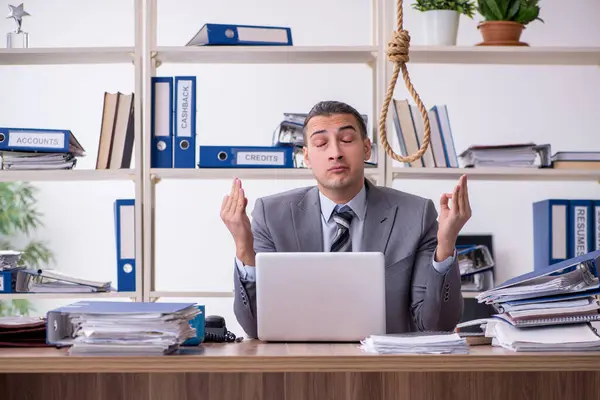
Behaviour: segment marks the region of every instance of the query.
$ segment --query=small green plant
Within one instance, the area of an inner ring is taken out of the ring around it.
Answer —
[[[540,11],[539,0],[478,0],[478,5],[477,10],[486,21],[511,21],[526,25],[536,20],[544,22],[539,16]]]
[[[54,254],[43,241],[31,240],[20,249],[12,242],[17,238],[24,237],[28,238],[34,230],[42,226],[41,215],[36,209],[36,188],[28,183],[9,182],[0,184],[0,250],[16,250],[23,252],[18,265],[36,269],[54,260]],[[0,315],[12,315],[16,314],[27,315],[33,308],[28,300],[13,300],[9,302],[0,302]]]
[[[415,10],[423,12],[425,11],[440,10],[448,10],[455,11],[468,17],[472,19],[475,11],[475,3],[471,0],[417,0],[411,5]]]

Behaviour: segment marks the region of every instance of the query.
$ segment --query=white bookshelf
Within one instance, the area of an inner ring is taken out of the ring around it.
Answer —
[[[19,293],[0,295],[0,300],[11,299],[86,298],[130,298],[138,301],[182,297],[196,298],[205,297],[229,298],[234,294],[229,291],[171,291],[155,290],[155,259],[154,255],[155,211],[155,186],[162,180],[227,180],[237,176],[247,180],[313,180],[311,169],[153,169],[150,164],[151,122],[150,81],[163,64],[362,64],[371,67],[373,84],[373,107],[369,114],[379,160],[377,168],[366,168],[366,176],[381,185],[391,186],[394,180],[411,179],[454,180],[466,173],[470,180],[501,181],[588,181],[595,184],[600,181],[600,171],[515,168],[446,169],[442,168],[402,168],[393,166],[393,160],[387,155],[378,139],[376,130],[384,95],[391,76],[392,65],[386,58],[387,45],[395,25],[394,2],[389,0],[373,0],[373,21],[372,44],[367,46],[210,47],[157,46],[157,0],[134,0],[135,45],[130,47],[97,47],[0,49],[0,66],[13,67],[32,65],[131,64],[135,80],[135,130],[136,168],[129,170],[15,171],[0,171],[0,182],[27,181],[62,181],[66,182],[89,181],[130,181],[135,185],[136,213],[136,291],[92,294]],[[454,46],[442,47],[410,46],[410,64],[509,65],[534,66],[545,65],[600,66],[600,47],[518,47]],[[392,112],[388,112],[387,132],[390,139],[395,133],[392,120]],[[465,292],[465,297],[474,296],[473,292]],[[396,85],[405,85],[401,78]]]
[[[583,181],[600,182],[600,170],[578,170],[543,168],[514,168],[510,167],[502,168],[495,167],[475,168],[425,168],[397,167],[392,170],[393,179],[423,179],[456,180],[463,175],[467,175],[469,180],[508,181]]]
[[[136,52],[135,47],[97,47],[77,48],[38,48],[16,49],[0,49],[0,65],[58,65],[81,64],[106,64],[133,63]]]
[[[233,291],[150,291],[149,296],[149,301],[154,301],[161,298],[230,298],[234,297]]]
[[[32,182],[55,181],[126,181],[128,180],[136,182],[136,171],[127,169],[115,170],[88,170],[82,169],[80,170],[75,169],[71,170],[43,170],[21,171],[0,170],[0,182],[8,182],[27,181]]]
[[[135,292],[100,292],[96,293],[12,293],[0,294],[0,301],[13,300],[29,300],[52,299],[94,299],[98,298],[103,299],[128,298],[139,301],[139,294]]]
[[[131,64],[134,79],[135,135],[134,143],[136,167],[131,169],[96,170],[92,169],[53,170],[14,171],[8,170],[0,170],[0,182],[47,182],[54,181],[61,182],[130,181],[135,187],[136,204],[140,204],[143,196],[143,162],[142,127],[142,115],[143,95],[141,97],[143,80],[142,71],[142,36],[143,32],[141,11],[143,0],[134,0],[135,13],[133,23],[135,30],[135,47],[79,47],[57,48],[0,49],[0,66],[7,68],[17,68],[21,66],[46,65],[75,65],[98,64]],[[136,207],[136,291],[121,291],[94,293],[0,293],[0,301],[48,299],[88,299],[93,298],[104,299],[127,298],[133,301],[143,301],[143,272],[142,207]],[[117,282],[113,282],[113,286],[117,287]]]
[[[201,180],[220,180],[218,179],[230,180],[236,177],[243,179],[278,180],[284,179],[289,180],[313,180],[312,170],[303,168],[291,169],[282,169],[237,168],[211,168],[199,169],[151,169],[150,173],[153,179]],[[365,168],[365,177],[376,180],[378,171],[377,168]]]
[[[161,63],[193,63],[244,64],[342,64],[373,63],[377,57],[377,48],[373,46],[333,46],[311,47],[294,46],[286,47],[268,46],[262,47],[233,47],[157,47],[152,55]]]
[[[521,65],[525,66],[548,65],[595,66],[600,66],[600,47],[578,47],[526,46],[521,47],[516,46],[410,46],[410,63],[460,64],[485,64],[508,65]]]

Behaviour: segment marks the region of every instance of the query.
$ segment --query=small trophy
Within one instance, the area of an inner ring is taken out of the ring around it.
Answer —
[[[29,48],[29,37],[28,33],[21,30],[22,22],[22,18],[25,16],[30,16],[30,14],[23,9],[23,2],[17,7],[10,5],[8,6],[10,11],[6,18],[12,18],[16,21],[17,27],[15,31],[7,33],[7,48]]]

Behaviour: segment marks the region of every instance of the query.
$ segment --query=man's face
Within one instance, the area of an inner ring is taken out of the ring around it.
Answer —
[[[364,162],[370,158],[371,152],[371,144],[368,138],[363,139],[357,122],[353,114],[335,114],[330,116],[321,116],[313,117],[306,126],[306,141],[304,149],[304,156],[306,164],[311,167],[316,180],[323,186],[330,189],[343,189],[351,186],[364,178]]]

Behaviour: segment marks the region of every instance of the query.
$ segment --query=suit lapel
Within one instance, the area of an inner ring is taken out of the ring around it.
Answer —
[[[385,253],[393,225],[395,220],[397,209],[397,205],[393,205],[389,203],[380,189],[370,183],[366,182],[367,188],[367,209],[363,234],[363,246],[364,251],[372,251]]]
[[[317,187],[312,187],[298,204],[291,204],[292,219],[299,252],[319,252],[323,251],[323,236],[320,215],[321,211]]]

